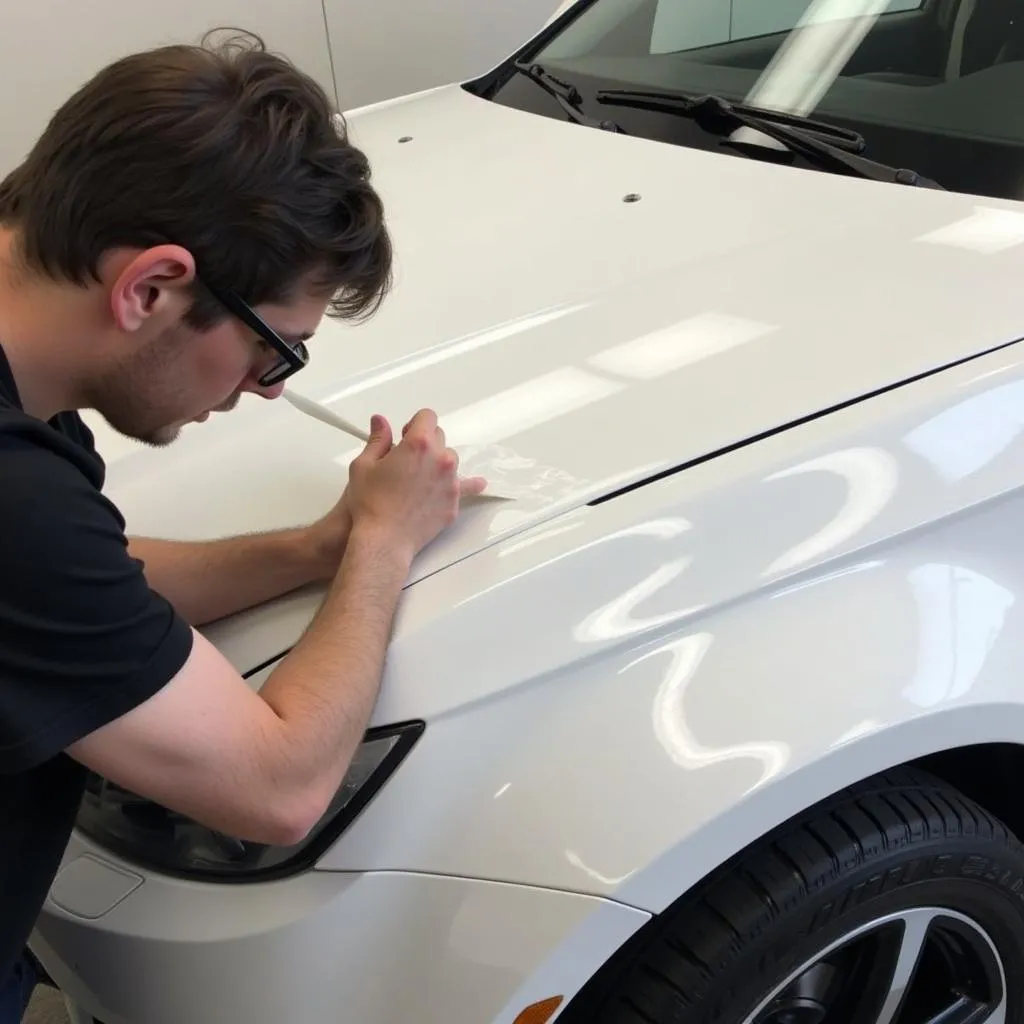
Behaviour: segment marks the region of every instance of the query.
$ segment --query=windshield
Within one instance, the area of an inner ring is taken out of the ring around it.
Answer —
[[[811,117],[860,132],[867,143],[862,155],[888,165],[911,168],[953,190],[1016,200],[1024,195],[1024,0],[579,0],[573,20],[526,57],[576,87],[587,115],[616,120],[626,132],[680,145],[717,149],[721,142],[682,119],[659,113],[597,103],[594,95],[601,89],[640,89],[716,95],[746,104]],[[565,111],[520,74],[507,81],[492,97],[497,101],[553,117],[565,117]]]

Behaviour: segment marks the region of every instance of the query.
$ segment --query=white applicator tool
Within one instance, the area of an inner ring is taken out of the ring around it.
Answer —
[[[368,432],[351,423],[320,404],[285,389],[283,395],[294,407],[310,416],[338,429],[358,439],[364,443],[370,441]]]

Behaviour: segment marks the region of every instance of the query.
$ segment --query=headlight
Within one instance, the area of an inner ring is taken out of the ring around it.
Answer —
[[[80,832],[102,847],[133,863],[182,877],[230,880],[275,877],[296,873],[312,865],[357,816],[409,752],[424,729],[424,723],[417,722],[368,731],[330,807],[300,845],[277,847],[243,841],[214,831],[182,815],[133,794],[95,774],[91,773],[76,823]]]

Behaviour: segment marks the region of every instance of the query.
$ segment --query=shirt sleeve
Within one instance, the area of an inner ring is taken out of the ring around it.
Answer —
[[[74,742],[132,709],[160,690],[183,666],[192,648],[192,630],[165,599],[148,588],[141,564],[129,555],[123,522],[116,508],[71,461],[25,440],[5,438],[0,444],[4,475],[0,496],[0,773],[23,772],[57,755]]]

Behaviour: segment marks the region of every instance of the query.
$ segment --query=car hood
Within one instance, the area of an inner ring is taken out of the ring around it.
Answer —
[[[373,321],[357,327],[325,321],[311,345],[311,366],[290,382],[300,396],[365,427],[372,412],[386,413],[398,429],[420,406],[434,408],[469,472],[483,471],[503,498],[477,502],[417,560],[410,582],[573,507],[649,476],[1016,338],[1024,324],[1024,293],[1020,278],[1024,215],[1018,205],[788,168],[607,133],[498,106],[452,86],[366,108],[349,116],[353,137],[369,154],[388,213],[396,251],[395,289]],[[166,451],[147,450],[100,429],[100,447],[108,461],[108,489],[134,533],[200,538],[294,525],[321,515],[340,494],[360,442],[283,402],[249,399],[233,413],[190,428]],[[305,604],[288,627],[266,634],[273,608],[240,617],[215,633],[243,671],[281,650],[272,646],[297,636],[310,612]]]

